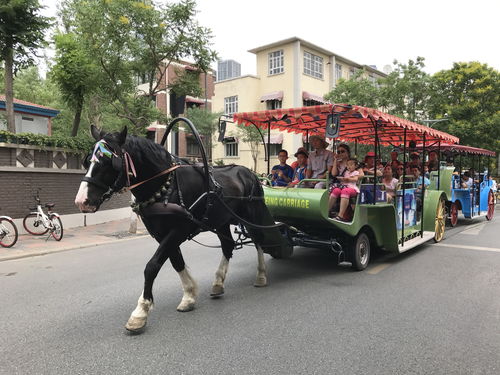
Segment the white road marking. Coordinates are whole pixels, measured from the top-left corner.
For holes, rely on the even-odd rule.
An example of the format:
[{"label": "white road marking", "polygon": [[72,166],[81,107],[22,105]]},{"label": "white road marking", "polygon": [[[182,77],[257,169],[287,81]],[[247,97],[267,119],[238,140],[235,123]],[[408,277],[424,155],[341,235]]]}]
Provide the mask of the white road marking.
[{"label": "white road marking", "polygon": [[365,272],[371,275],[375,275],[382,271],[391,265],[390,263],[383,263],[373,267]]},{"label": "white road marking", "polygon": [[447,247],[463,249],[480,251],[499,252],[500,254],[500,248],[483,247],[477,246],[462,245],[454,244],[441,243],[437,243],[432,246]]},{"label": "white road marking", "polygon": [[478,235],[482,230],[487,223],[485,222],[473,226],[470,228],[461,232],[460,234],[474,235]]}]

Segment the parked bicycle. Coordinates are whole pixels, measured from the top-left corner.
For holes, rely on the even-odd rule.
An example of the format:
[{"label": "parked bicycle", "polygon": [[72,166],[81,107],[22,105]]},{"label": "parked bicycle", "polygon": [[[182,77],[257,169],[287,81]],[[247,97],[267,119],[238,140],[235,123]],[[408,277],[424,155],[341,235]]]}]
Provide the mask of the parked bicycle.
[{"label": "parked bicycle", "polygon": [[24,217],[23,224],[24,229],[29,233],[33,235],[43,235],[50,231],[48,238],[51,236],[57,241],[61,240],[63,236],[63,224],[58,214],[51,211],[56,204],[50,203],[44,204],[47,209],[47,214],[43,211],[39,193],[40,189],[39,188],[33,197],[37,204],[35,208],[30,208],[31,212]]},{"label": "parked bicycle", "polygon": [[8,248],[12,247],[17,242],[18,238],[18,232],[17,227],[12,218],[5,216],[0,216],[0,246]]}]

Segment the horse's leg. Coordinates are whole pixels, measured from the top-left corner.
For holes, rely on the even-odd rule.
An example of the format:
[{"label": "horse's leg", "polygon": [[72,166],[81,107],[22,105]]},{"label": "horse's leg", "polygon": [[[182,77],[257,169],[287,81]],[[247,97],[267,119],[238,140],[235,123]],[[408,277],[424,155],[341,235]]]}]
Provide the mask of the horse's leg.
[{"label": "horse's leg", "polygon": [[131,315],[125,327],[128,331],[137,331],[143,328],[146,324],[148,315],[153,307],[153,301],[152,288],[154,280],[164,263],[168,258],[169,254],[167,250],[167,244],[165,240],[163,240],[154,255],[147,264],[144,271],[145,283],[143,292],[139,298],[137,306]]},{"label": "horse's leg", "polygon": [[183,296],[181,301],[177,308],[177,311],[184,312],[190,311],[194,309],[195,301],[196,297],[198,293],[198,289],[197,285],[195,281],[190,274],[186,266],[179,247],[177,247],[170,255],[170,260],[173,267],[178,273],[181,280],[183,291]]},{"label": "horse's leg", "polygon": [[215,274],[215,279],[212,286],[212,291],[210,295],[213,297],[221,296],[224,292],[224,283],[227,273],[229,264],[229,260],[231,259],[234,248],[234,241],[232,238],[229,224],[228,224],[218,229],[218,236],[221,243],[223,253],[221,261],[217,270]]},{"label": "horse's leg", "polygon": [[257,247],[258,261],[257,274],[256,279],[254,285],[256,287],[263,287],[267,286],[267,280],[266,267],[264,257],[264,253],[262,249],[258,244]]}]

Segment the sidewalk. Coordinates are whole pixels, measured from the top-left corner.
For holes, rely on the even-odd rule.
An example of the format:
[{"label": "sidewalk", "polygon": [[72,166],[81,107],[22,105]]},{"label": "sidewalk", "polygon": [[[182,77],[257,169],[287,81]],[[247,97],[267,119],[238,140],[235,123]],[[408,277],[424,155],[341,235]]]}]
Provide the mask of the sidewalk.
[{"label": "sidewalk", "polygon": [[0,247],[0,262],[3,261],[47,254],[75,249],[125,241],[132,239],[149,236],[149,235],[142,222],[138,219],[137,228],[137,233],[133,234],[129,233],[130,219],[128,218],[89,226],[64,229],[63,237],[61,241],[56,241],[51,237],[47,240],[47,235],[40,236],[24,235],[20,235],[16,244],[11,248],[6,248]]}]

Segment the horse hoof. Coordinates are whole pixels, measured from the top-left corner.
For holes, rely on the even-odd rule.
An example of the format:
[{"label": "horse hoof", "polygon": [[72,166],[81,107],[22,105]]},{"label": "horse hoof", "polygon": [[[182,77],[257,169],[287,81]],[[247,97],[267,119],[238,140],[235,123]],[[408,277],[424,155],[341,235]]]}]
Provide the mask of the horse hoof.
[{"label": "horse hoof", "polygon": [[194,308],[195,303],[193,302],[183,302],[185,301],[181,302],[177,308],[177,311],[182,312],[188,312],[193,310]]},{"label": "horse hoof", "polygon": [[126,330],[130,332],[136,333],[142,331],[142,330],[146,325],[147,319],[145,318],[134,317],[130,317],[128,321],[125,326]]},{"label": "horse hoof", "polygon": [[267,285],[267,279],[264,277],[261,277],[257,278],[254,284],[255,287],[266,287]]},{"label": "horse hoof", "polygon": [[224,293],[224,287],[221,285],[213,285],[212,287],[212,291],[210,295],[212,297],[218,297],[223,295]]}]

